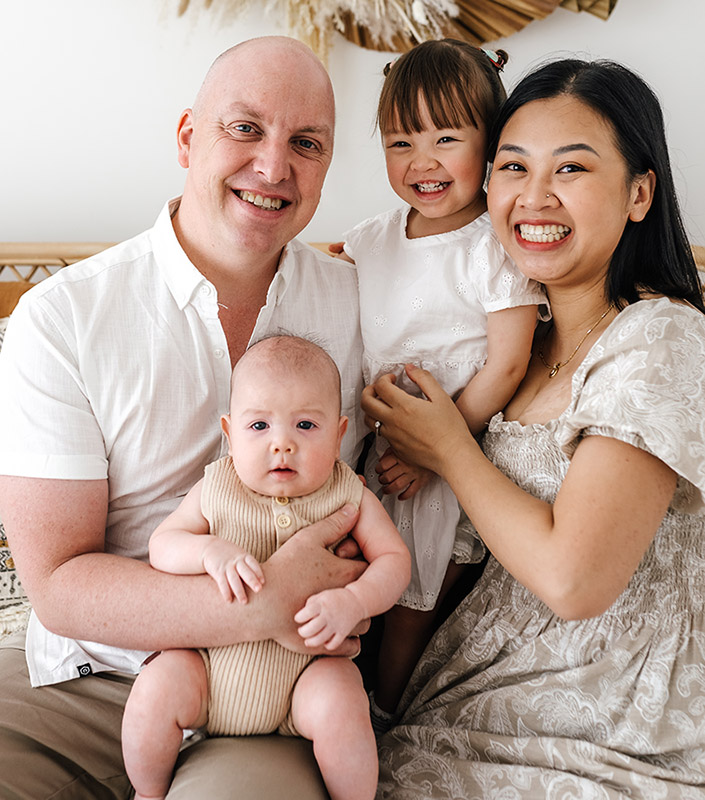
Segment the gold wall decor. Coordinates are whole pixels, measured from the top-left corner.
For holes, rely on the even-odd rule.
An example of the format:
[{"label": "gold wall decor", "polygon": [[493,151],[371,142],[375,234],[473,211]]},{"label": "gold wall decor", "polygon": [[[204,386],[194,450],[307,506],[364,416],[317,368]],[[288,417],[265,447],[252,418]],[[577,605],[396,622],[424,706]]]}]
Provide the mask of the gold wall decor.
[{"label": "gold wall decor", "polygon": [[[338,32],[355,44],[365,48],[384,51],[403,52],[422,41],[450,36],[478,45],[509,36],[533,21],[545,18],[560,6],[577,13],[584,11],[607,20],[618,0],[265,0],[261,5],[268,12],[283,18],[288,29],[294,36],[306,42],[325,60],[334,33]],[[251,0],[201,0],[205,8],[217,10],[224,18],[241,13],[251,6]],[[182,15],[194,4],[194,0],[179,0],[178,14]]]}]

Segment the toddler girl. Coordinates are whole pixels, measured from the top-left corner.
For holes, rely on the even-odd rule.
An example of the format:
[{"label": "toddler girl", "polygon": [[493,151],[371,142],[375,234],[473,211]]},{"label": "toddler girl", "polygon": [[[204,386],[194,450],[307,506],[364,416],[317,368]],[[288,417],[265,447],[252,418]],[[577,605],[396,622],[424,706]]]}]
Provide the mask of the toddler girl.
[{"label": "toddler girl", "polygon": [[[455,397],[471,431],[477,435],[513,395],[528,366],[538,304],[546,302],[540,287],[519,273],[498,242],[487,215],[485,190],[487,132],[505,95],[499,75],[507,53],[483,51],[463,42],[448,39],[422,43],[385,68],[385,78],[376,120],[382,136],[389,182],[406,206],[365,221],[345,234],[344,253],[358,268],[366,384],[372,384],[384,373],[394,373],[398,384],[414,394],[419,391],[405,376],[403,365],[410,361],[432,372],[447,392]],[[472,561],[472,537],[466,529],[455,536],[460,514],[458,502],[446,483],[398,461],[379,434],[365,472],[369,487],[378,492],[412,553],[412,580],[396,607],[386,614],[373,712],[393,712],[406,682],[432,630],[437,605],[462,569],[455,565]]]},{"label": "toddler girl", "polygon": [[[295,616],[303,645],[336,650],[360,621],[389,609],[409,580],[409,554],[379,501],[338,457],[348,418],[340,416],[340,380],[335,364],[321,348],[295,336],[269,338],[251,347],[236,365],[233,375],[230,415],[222,417],[230,455],[208,466],[204,478],[188,493],[178,508],[156,529],[150,540],[150,562],[167,573],[210,573],[226,601],[247,602],[249,592],[266,591],[261,563],[300,528],[323,518],[350,501],[360,508],[359,520],[351,532],[369,566],[359,579],[344,587],[314,594]],[[159,654],[138,676],[126,706],[123,724],[123,749],[126,768],[139,800],[166,796],[184,730],[206,726],[210,735],[245,735],[277,732],[309,738],[331,800],[373,800],[377,782],[377,754],[362,680],[351,659],[336,657],[314,659],[306,652],[294,652],[271,640],[211,648],[207,651],[173,650]]]}]

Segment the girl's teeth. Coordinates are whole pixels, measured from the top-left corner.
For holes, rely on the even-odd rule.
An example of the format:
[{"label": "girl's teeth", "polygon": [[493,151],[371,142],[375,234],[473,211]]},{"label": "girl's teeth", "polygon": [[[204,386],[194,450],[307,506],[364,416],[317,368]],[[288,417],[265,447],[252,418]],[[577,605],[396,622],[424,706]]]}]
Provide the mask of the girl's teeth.
[{"label": "girl's teeth", "polygon": [[281,208],[282,202],[281,198],[274,198],[266,197],[264,198],[260,195],[244,190],[237,192],[238,196],[243,200],[265,209],[278,210]]},{"label": "girl's teeth", "polygon": [[428,191],[428,193],[433,192],[439,191],[449,184],[446,182],[426,182],[424,183],[416,183],[415,186],[417,190],[423,193]]},{"label": "girl's teeth", "polygon": [[558,241],[564,238],[571,232],[570,228],[566,226],[553,224],[549,225],[538,225],[520,224],[519,229],[522,239],[530,242],[547,243]]}]

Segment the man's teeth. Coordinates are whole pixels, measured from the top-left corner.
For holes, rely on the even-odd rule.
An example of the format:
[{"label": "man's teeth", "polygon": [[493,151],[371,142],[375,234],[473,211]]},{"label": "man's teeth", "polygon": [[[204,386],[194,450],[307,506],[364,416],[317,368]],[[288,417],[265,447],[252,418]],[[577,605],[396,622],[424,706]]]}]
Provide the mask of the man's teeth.
[{"label": "man's teeth", "polygon": [[530,242],[547,243],[558,241],[566,237],[572,231],[569,227],[561,225],[539,225],[519,224],[520,236],[525,240]]},{"label": "man's teeth", "polygon": [[448,184],[448,182],[425,182],[423,183],[416,183],[415,186],[418,191],[422,192],[426,192],[430,193],[439,191],[445,188]]},{"label": "man's teeth", "polygon": [[280,198],[261,197],[263,196],[244,190],[235,192],[241,199],[254,205],[265,209],[278,210],[282,207],[282,199]]}]

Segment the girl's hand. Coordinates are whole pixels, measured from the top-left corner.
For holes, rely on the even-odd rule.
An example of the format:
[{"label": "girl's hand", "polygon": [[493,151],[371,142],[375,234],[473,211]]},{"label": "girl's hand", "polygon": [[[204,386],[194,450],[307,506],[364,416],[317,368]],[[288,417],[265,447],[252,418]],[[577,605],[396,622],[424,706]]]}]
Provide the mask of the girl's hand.
[{"label": "girl's hand", "polygon": [[221,593],[226,601],[231,602],[236,598],[239,603],[246,604],[248,600],[246,587],[258,593],[264,584],[264,575],[259,563],[251,554],[234,544],[213,536],[203,554],[203,568],[216,582]]},{"label": "girl's hand", "polygon": [[390,374],[382,376],[376,383],[365,388],[362,395],[362,407],[365,412],[366,423],[373,429],[376,420],[381,422],[380,434],[388,440],[397,454],[405,461],[418,464],[442,476],[449,456],[455,449],[474,441],[463,418],[452,399],[443,390],[430,373],[411,365],[406,365],[405,370],[409,378],[419,386],[426,398],[413,397],[395,385],[394,376]]},{"label": "girl's hand", "polygon": [[416,465],[407,464],[399,459],[390,446],[382,456],[375,468],[379,476],[380,483],[384,486],[383,490],[384,494],[398,494],[398,499],[403,500],[410,499],[422,488],[428,484],[434,476],[433,472]]}]

